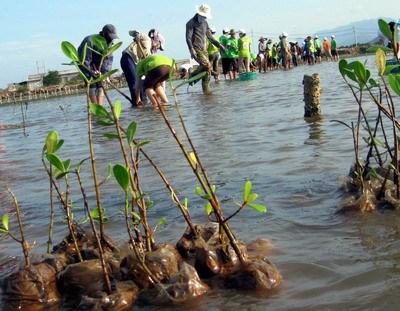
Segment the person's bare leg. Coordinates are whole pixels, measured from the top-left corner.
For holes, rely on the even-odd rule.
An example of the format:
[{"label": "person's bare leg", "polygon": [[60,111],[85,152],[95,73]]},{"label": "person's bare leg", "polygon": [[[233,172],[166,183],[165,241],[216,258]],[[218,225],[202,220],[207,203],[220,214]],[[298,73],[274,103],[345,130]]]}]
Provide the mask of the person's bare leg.
[{"label": "person's bare leg", "polygon": [[159,85],[155,87],[155,92],[160,98],[163,104],[168,103],[168,99],[165,93],[164,87],[161,85]]}]

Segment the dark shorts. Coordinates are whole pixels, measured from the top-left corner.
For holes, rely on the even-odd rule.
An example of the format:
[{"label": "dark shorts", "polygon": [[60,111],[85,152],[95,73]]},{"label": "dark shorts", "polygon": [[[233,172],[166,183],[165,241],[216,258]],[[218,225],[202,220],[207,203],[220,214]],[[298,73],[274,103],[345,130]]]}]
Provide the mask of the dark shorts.
[{"label": "dark shorts", "polygon": [[334,56],[338,55],[337,52],[337,50],[331,50],[331,55]]},{"label": "dark shorts", "polygon": [[237,73],[238,69],[238,59],[236,58],[228,58],[229,62],[229,70],[232,71],[236,71]]},{"label": "dark shorts", "polygon": [[227,74],[229,70],[230,64],[229,58],[221,58],[221,62],[222,66],[223,74]]},{"label": "dark shorts", "polygon": [[170,66],[166,65],[161,65],[149,71],[143,83],[143,85],[145,89],[150,88],[154,89],[156,87],[160,85],[165,81],[168,80],[169,76]]}]

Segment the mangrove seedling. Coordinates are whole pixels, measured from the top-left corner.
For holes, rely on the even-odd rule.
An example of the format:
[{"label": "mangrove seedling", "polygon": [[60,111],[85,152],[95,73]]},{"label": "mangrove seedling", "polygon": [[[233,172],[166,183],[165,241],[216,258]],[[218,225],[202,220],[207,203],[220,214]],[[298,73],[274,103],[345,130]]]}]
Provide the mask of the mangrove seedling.
[{"label": "mangrove seedling", "polygon": [[15,241],[21,245],[24,256],[25,262],[25,266],[28,267],[30,266],[31,262],[30,263],[29,250],[31,249],[31,245],[29,245],[25,238],[23,227],[21,211],[19,204],[16,197],[12,191],[8,187],[7,189],[8,193],[11,195],[16,213],[19,228],[20,238],[17,238],[14,233],[10,231],[9,224],[9,215],[7,214],[2,215],[2,226],[0,229],[0,234],[5,234],[11,237]]}]

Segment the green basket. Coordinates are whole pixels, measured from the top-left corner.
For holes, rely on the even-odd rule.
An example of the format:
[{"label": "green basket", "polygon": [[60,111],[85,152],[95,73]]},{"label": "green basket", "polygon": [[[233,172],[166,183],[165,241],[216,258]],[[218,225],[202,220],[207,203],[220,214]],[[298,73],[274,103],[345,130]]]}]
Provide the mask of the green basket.
[{"label": "green basket", "polygon": [[257,74],[254,72],[246,72],[239,75],[239,80],[242,81],[253,80],[257,78]]}]

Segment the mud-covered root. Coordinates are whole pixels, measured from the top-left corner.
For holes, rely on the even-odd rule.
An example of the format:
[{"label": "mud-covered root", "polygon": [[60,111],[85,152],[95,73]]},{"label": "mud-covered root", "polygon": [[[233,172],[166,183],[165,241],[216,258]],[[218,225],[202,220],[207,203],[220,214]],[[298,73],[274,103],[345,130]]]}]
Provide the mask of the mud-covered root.
[{"label": "mud-covered root", "polygon": [[[98,250],[98,246],[96,238],[92,232],[79,230],[76,234],[77,243],[79,250],[76,249],[75,245],[70,235],[66,236],[63,241],[59,243],[53,247],[53,254],[61,253],[66,254],[72,258],[77,262],[78,260],[78,251],[81,252],[82,257],[86,254],[82,254],[89,250],[90,251]],[[113,241],[109,237],[105,236],[102,242],[102,246],[104,251],[110,253],[119,252]]]},{"label": "mud-covered root", "polygon": [[[374,177],[369,176],[369,179],[361,181],[358,179],[350,176],[342,177],[339,179],[340,187],[345,193],[346,197],[340,206],[337,212],[339,213],[343,213],[355,211],[360,212],[369,212],[377,210],[378,208],[395,209],[400,209],[400,199],[397,198],[397,190],[395,185],[391,179],[386,179],[377,173]],[[381,172],[386,175],[385,171]]]},{"label": "mud-covered root", "polygon": [[182,256],[182,257],[187,258],[195,254],[196,244],[199,239],[203,241],[208,244],[218,244],[218,225],[214,223],[207,223],[202,225],[194,225],[195,231],[194,233],[189,226],[187,227],[183,235],[177,243],[177,249]]},{"label": "mud-covered root", "polygon": [[[163,244],[158,246],[154,251],[146,253],[145,256],[144,263],[152,275],[160,282],[164,282],[170,279],[174,274],[178,272],[178,266],[182,258],[175,248],[169,244]],[[142,289],[153,285],[147,272],[143,269],[143,265],[140,260],[139,261],[133,253],[122,260],[121,267],[122,275],[123,279],[131,280]]]},{"label": "mud-covered root", "polygon": [[137,303],[140,305],[160,305],[158,306],[176,304],[182,304],[208,293],[210,289],[199,277],[195,269],[190,265],[182,261],[179,266],[179,271],[175,274],[164,284],[160,284],[141,290],[137,298]]},{"label": "mud-covered root", "polygon": [[72,264],[68,266],[65,270],[60,273],[59,280],[59,286],[61,293],[74,299],[79,298],[85,295],[90,296],[96,295],[99,293],[106,292],[106,288],[104,276],[100,260],[94,259]]},{"label": "mud-covered root", "polygon": [[4,305],[3,310],[30,310],[34,311],[39,310],[44,310],[45,306],[48,311],[52,305],[57,307],[60,302],[60,296],[57,287],[56,270],[47,263],[36,263],[28,267],[12,274],[5,278],[2,285],[2,301]]},{"label": "mud-covered root", "polygon": [[223,283],[226,288],[229,288],[242,290],[246,290],[265,291],[273,289],[279,286],[282,281],[282,277],[276,268],[272,263],[267,257],[258,258],[250,259],[246,265],[240,269],[223,279]]},{"label": "mud-covered root", "polygon": [[[196,244],[196,249],[195,262],[194,266],[198,273],[201,278],[207,278],[212,277],[217,275],[222,277],[226,276],[235,271],[241,267],[241,263],[237,255],[233,249],[229,244],[224,244],[212,245],[206,244],[202,241],[198,240]],[[246,248],[242,245],[240,245],[243,254],[247,257],[246,252]]]},{"label": "mud-covered root", "polygon": [[98,297],[83,296],[80,301],[79,305],[73,308],[76,311],[99,310],[103,310],[112,311],[112,310],[125,311],[132,310],[135,301],[138,293],[140,289],[131,281],[125,281],[121,282],[116,282],[116,290],[112,294],[108,295],[105,293],[98,293]]}]

